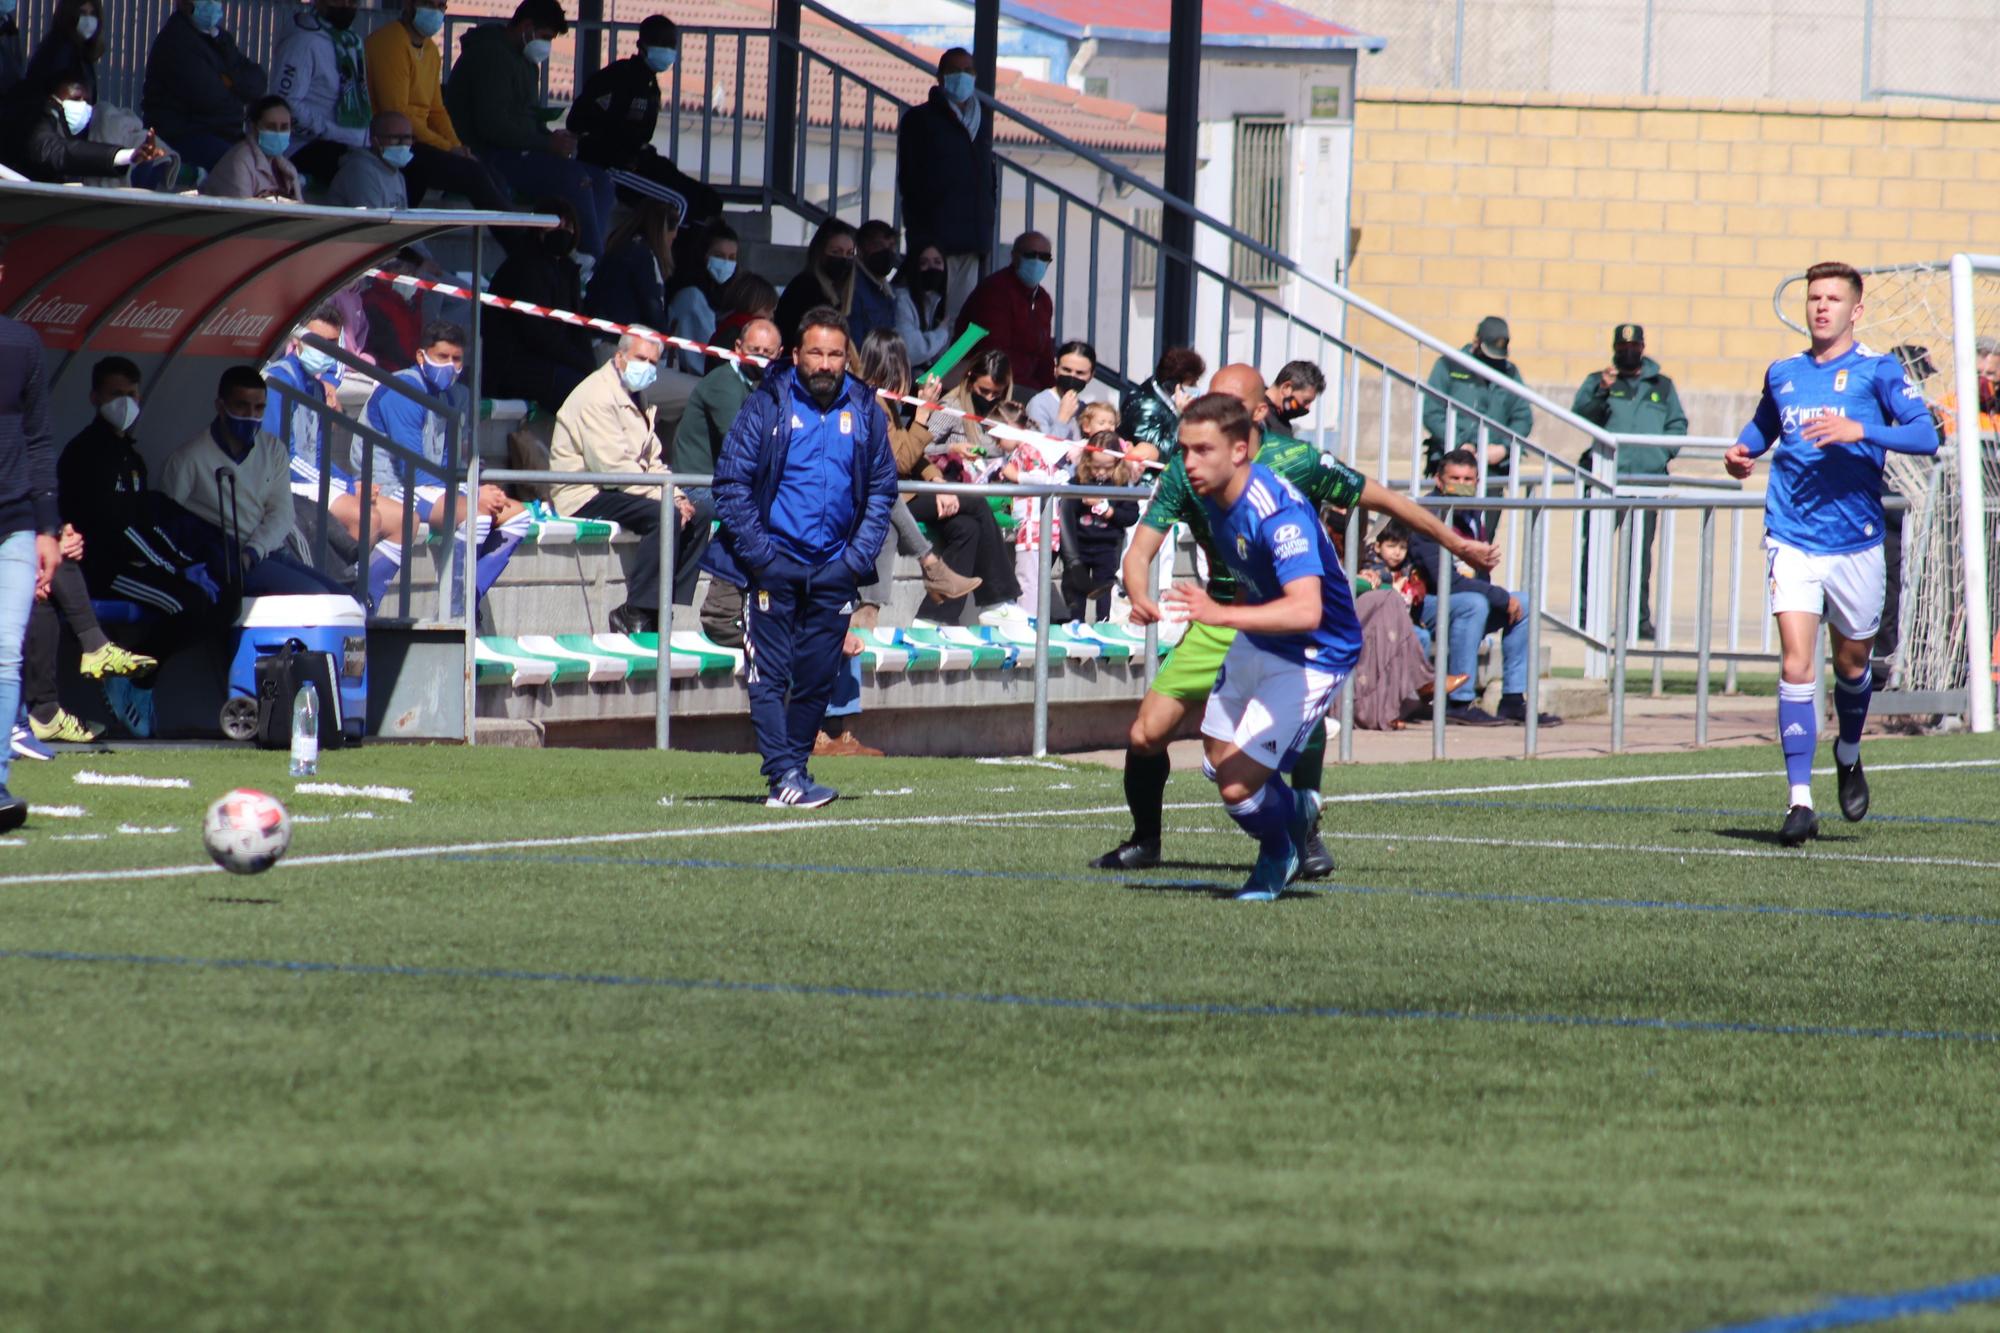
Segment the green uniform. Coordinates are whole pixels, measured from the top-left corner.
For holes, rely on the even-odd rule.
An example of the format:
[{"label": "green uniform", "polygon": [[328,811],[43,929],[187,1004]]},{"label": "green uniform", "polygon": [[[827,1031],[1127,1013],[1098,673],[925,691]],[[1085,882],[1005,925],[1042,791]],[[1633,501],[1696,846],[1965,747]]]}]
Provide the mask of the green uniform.
[{"label": "green uniform", "polygon": [[[1359,500],[1366,482],[1363,476],[1309,443],[1266,429],[1256,461],[1269,468],[1315,504],[1350,510]],[[1210,571],[1209,594],[1219,602],[1230,603],[1236,595],[1235,579],[1214,549],[1205,510],[1187,477],[1183,461],[1177,457],[1166,471],[1141,521],[1157,531],[1168,533],[1176,523],[1186,523],[1207,556]],[[1208,696],[1236,631],[1193,623],[1150,686],[1155,693],[1188,702],[1199,702]]]}]

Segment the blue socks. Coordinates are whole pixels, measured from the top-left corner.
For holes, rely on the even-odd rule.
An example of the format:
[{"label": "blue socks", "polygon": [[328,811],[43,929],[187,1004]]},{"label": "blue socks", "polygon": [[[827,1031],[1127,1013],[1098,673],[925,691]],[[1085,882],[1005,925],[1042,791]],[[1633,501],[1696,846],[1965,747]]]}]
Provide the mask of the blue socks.
[{"label": "blue socks", "polygon": [[1227,812],[1247,834],[1258,841],[1263,853],[1281,857],[1290,855],[1291,845],[1290,825],[1294,811],[1294,795],[1281,776],[1274,773],[1264,787],[1240,804],[1226,804]]},{"label": "blue socks", "polygon": [[1779,684],[1778,723],[1787,776],[1791,789],[1790,805],[1812,806],[1810,786],[1812,760],[1817,738],[1817,717],[1813,702],[1815,689],[1813,683],[1797,683],[1781,680]]},{"label": "blue socks", "polygon": [[1861,677],[1851,680],[1835,675],[1834,707],[1838,723],[1839,738],[1835,748],[1836,759],[1843,764],[1852,764],[1858,756],[1859,744],[1872,697],[1873,671],[1865,669]]}]

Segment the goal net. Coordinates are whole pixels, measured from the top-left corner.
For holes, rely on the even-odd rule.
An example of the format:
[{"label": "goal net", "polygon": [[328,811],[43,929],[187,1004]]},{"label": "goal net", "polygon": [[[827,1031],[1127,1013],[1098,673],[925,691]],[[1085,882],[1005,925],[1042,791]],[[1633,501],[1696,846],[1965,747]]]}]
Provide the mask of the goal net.
[{"label": "goal net", "polygon": [[[1902,525],[1900,572],[1891,564],[1890,577],[1897,590],[1890,688],[1925,691],[1965,689],[1967,682],[1966,632],[1958,451],[1968,444],[1959,438],[1949,260],[1865,273],[1866,293],[1858,337],[1872,351],[1898,356],[1947,432],[1935,458],[1890,453],[1885,475],[1887,486],[1909,504]],[[1989,607],[1996,589],[1995,538],[2000,535],[2000,433],[1990,428],[2000,413],[1983,422],[1982,438],[1970,445],[1979,450],[1984,494],[1986,573]],[[2000,341],[2000,273],[1974,271],[1974,337]],[[1781,318],[1798,329],[1788,306],[1804,293],[1797,279],[1781,296]]]}]

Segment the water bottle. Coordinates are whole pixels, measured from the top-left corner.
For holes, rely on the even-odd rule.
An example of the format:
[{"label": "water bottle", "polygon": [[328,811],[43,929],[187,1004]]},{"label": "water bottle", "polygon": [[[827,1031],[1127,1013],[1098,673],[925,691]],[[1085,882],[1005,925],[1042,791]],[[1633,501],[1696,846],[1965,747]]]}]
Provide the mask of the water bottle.
[{"label": "water bottle", "polygon": [[316,691],[311,684],[301,685],[295,695],[292,714],[290,774],[294,778],[315,776],[317,772],[318,740],[318,716]]}]

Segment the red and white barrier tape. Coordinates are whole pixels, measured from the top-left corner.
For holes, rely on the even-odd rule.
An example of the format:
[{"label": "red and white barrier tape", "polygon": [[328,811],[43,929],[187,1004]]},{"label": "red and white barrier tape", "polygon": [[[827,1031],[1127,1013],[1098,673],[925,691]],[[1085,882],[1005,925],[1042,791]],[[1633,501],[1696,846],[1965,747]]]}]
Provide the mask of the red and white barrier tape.
[{"label": "red and white barrier tape", "polygon": [[[458,285],[370,268],[363,276],[404,288],[431,292],[462,300],[476,300],[490,307],[526,314],[620,336],[634,332],[666,346],[714,356],[731,363],[770,364],[767,358],[750,356],[639,325],[628,325],[486,292],[476,292]],[[1061,439],[972,414],[948,404],[876,390],[878,398],[936,412],[947,412],[969,418],[995,439],[1032,445],[1050,467],[1075,449],[1084,449],[1135,463],[1149,470],[1164,470],[1166,465],[1155,460],[1131,459],[1125,452],[1093,449],[1079,441]]]}]

